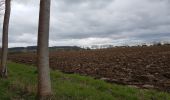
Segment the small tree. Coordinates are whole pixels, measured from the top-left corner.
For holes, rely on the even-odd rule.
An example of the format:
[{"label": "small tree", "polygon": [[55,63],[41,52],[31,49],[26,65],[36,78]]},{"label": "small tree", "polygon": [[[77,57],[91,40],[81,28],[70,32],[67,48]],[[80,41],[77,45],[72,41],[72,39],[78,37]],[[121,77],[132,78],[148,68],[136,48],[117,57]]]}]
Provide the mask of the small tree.
[{"label": "small tree", "polygon": [[50,73],[49,64],[49,47],[48,49],[49,43],[49,34],[50,18],[50,4],[51,0],[40,0],[40,6],[39,21],[38,38],[38,48],[37,52],[38,68],[38,99],[41,100],[48,100],[48,99],[51,95],[52,94],[51,87]]},{"label": "small tree", "polygon": [[1,1],[1,5],[3,5],[4,2],[5,6],[5,11],[3,25],[3,30],[2,34],[3,32],[2,39],[2,47],[1,60],[1,64],[0,69],[1,77],[7,77],[8,76],[7,71],[7,64],[6,66],[7,62],[8,46],[8,36],[9,22],[10,18],[11,4],[11,0],[4,0],[6,1]]}]

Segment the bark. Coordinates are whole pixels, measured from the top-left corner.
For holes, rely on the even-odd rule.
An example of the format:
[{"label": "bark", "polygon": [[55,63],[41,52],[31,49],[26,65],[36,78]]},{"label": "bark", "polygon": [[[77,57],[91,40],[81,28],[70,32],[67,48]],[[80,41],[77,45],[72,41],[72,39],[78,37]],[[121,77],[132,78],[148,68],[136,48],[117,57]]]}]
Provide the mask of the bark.
[{"label": "bark", "polygon": [[50,18],[50,6],[51,0],[40,0],[40,5],[39,22],[38,39],[38,46],[37,53],[38,69],[38,99],[41,100],[47,100],[52,93],[51,88],[50,72],[49,65],[49,47],[48,49],[49,43],[49,34]]},{"label": "bark", "polygon": [[0,69],[2,78],[3,77],[7,77],[8,73],[7,75],[7,61],[8,47],[8,36],[9,22],[10,18],[11,4],[11,0],[5,0],[5,12],[3,25],[3,29],[2,44],[2,52],[1,56],[2,54],[1,61],[1,68]]}]

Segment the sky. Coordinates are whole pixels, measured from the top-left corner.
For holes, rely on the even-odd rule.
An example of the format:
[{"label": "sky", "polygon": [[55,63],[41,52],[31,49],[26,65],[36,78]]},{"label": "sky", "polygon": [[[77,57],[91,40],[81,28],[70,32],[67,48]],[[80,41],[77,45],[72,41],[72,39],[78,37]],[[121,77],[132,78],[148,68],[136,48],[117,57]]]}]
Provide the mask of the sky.
[{"label": "sky", "polygon": [[[133,45],[143,43],[149,43],[161,41],[161,42],[166,41],[164,42],[170,41],[170,0],[51,0],[51,10],[50,33],[50,37],[49,46],[79,46],[102,45]],[[37,44],[38,22],[39,12],[39,0],[12,0],[11,17],[10,21],[9,34],[9,47],[29,46]],[[0,32],[2,32],[3,17],[1,14],[0,19]],[[1,36],[0,37],[0,44],[1,42]]]}]

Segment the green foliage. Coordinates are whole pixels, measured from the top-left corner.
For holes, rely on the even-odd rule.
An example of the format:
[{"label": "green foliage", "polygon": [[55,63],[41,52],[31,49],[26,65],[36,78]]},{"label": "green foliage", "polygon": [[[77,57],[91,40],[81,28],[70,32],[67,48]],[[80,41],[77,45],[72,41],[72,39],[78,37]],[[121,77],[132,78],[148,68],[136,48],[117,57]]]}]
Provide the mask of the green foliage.
[{"label": "green foliage", "polygon": [[[85,76],[81,76],[76,74],[67,75],[69,74],[64,74],[58,71],[51,71],[51,76],[53,91],[53,99],[56,100],[170,100],[170,94],[161,92],[159,92],[152,90],[143,90],[120,85],[110,84],[105,82],[101,80],[96,80],[90,77]],[[0,79],[0,100],[34,100],[36,96],[37,84],[37,72],[36,68],[31,66],[10,62],[8,65],[9,67],[9,78],[7,79]]]}]

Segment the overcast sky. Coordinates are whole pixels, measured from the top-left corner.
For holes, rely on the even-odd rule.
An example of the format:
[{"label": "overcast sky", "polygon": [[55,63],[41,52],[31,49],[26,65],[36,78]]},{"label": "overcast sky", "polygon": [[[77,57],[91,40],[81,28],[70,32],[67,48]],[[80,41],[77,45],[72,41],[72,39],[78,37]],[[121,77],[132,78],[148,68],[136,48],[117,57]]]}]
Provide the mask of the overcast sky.
[{"label": "overcast sky", "polygon": [[[145,43],[143,42],[149,43],[155,41],[170,41],[170,0],[52,0],[51,11],[50,41],[50,46],[74,45],[83,46],[93,45],[100,44],[106,44],[121,45],[128,44]],[[39,7],[39,0],[12,0],[12,7],[10,23],[9,34],[9,47],[23,46],[36,45],[37,38]],[[2,15],[0,24],[2,29]]]}]

